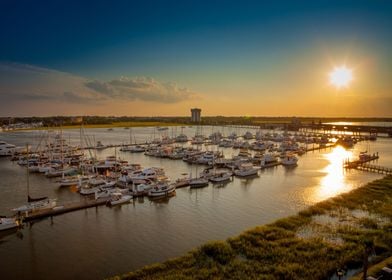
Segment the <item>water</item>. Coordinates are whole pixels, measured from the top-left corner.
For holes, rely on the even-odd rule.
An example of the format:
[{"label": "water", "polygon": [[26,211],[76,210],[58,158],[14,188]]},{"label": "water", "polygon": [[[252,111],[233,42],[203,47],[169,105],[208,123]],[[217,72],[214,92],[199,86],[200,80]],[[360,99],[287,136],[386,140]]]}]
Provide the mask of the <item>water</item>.
[{"label": "water", "polygon": [[[259,178],[245,180],[236,178],[231,182],[222,186],[210,186],[200,189],[178,188],[175,196],[164,201],[154,202],[146,198],[136,200],[129,204],[111,208],[104,206],[79,211],[37,221],[25,226],[20,232],[0,237],[0,260],[2,277],[14,279],[97,279],[125,273],[145,265],[182,255],[191,249],[210,240],[221,240],[236,235],[249,228],[274,221],[275,219],[293,214],[309,205],[340,193],[348,191],[365,183],[381,177],[380,175],[355,171],[343,172],[342,161],[348,157],[356,157],[360,151],[380,152],[379,165],[392,166],[392,157],[391,140],[383,138],[373,142],[361,142],[351,151],[346,151],[339,147],[325,151],[308,153],[300,158],[298,167],[288,170],[281,166],[263,171]],[[10,214],[9,209],[24,203],[26,198],[26,182],[25,169],[4,158],[0,158],[0,214]],[[30,174],[31,196],[43,196],[56,197],[61,201],[77,201],[81,196],[68,188],[58,189],[51,180],[39,175]],[[149,157],[139,154],[124,153],[117,151],[117,155],[134,163],[141,163],[144,167],[157,166],[164,167],[167,175],[175,179],[182,173],[190,173],[190,166],[183,162]],[[87,129],[85,133],[106,144],[112,144],[129,142],[129,130],[117,128],[112,131],[104,129]],[[0,140],[21,145],[38,143],[41,132],[24,132],[11,133],[5,132],[0,134]],[[134,128],[132,132],[132,139],[138,142],[154,137],[154,130],[150,128]],[[76,145],[79,141],[79,130],[66,130],[63,135]],[[100,158],[115,154],[114,149],[107,149],[96,154]],[[186,127],[183,131],[190,136],[194,134],[195,128]],[[228,157],[239,151],[225,148],[224,152]],[[206,128],[203,133],[208,134],[212,133],[212,128]],[[229,134],[228,128],[222,129],[225,134]],[[238,135],[244,131],[237,130]],[[182,129],[177,128],[177,134]],[[194,166],[192,172],[196,171]]]}]

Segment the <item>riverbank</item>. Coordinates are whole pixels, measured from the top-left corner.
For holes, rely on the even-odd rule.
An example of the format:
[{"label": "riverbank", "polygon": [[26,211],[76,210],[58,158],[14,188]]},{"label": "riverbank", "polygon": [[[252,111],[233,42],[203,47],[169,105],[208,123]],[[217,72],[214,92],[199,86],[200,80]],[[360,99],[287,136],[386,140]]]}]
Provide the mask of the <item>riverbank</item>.
[{"label": "riverbank", "polygon": [[249,230],[236,237],[223,241],[210,242],[196,249],[181,257],[169,260],[163,263],[154,264],[124,275],[114,277],[114,279],[220,279],[242,279],[262,277],[266,279],[327,279],[335,273],[338,268],[344,268],[349,270],[360,269],[364,258],[365,247],[371,244],[372,250],[376,255],[371,258],[371,262],[375,263],[392,256],[392,175],[382,179],[374,181],[348,193],[332,198],[314,205],[296,215],[281,219],[273,223],[257,227]]},{"label": "riverbank", "polygon": [[[83,128],[121,128],[142,127],[162,127],[181,126],[185,126],[186,124],[177,123],[159,122],[113,122],[115,123],[101,124],[83,124]],[[56,126],[46,127],[28,128],[24,128],[9,130],[5,130],[8,132],[19,131],[42,130],[49,130],[72,129],[76,129],[80,128],[80,124],[76,124],[74,125]]]}]

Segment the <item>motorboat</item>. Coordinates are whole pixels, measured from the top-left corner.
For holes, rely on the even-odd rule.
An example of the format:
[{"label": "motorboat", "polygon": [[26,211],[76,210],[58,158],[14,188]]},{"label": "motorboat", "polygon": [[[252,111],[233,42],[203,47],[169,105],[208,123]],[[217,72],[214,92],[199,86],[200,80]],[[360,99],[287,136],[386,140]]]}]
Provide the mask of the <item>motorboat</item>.
[{"label": "motorboat", "polygon": [[179,143],[183,143],[188,142],[188,138],[185,134],[182,134],[178,135],[175,139],[175,141]]},{"label": "motorboat", "polygon": [[235,170],[234,173],[236,176],[241,177],[245,177],[258,175],[258,170],[261,169],[254,166],[250,163],[244,163],[239,166],[239,169]]},{"label": "motorboat", "polygon": [[129,202],[132,198],[132,196],[130,195],[125,195],[121,193],[117,192],[119,193],[112,193],[112,194],[108,202],[109,205],[112,206],[121,204]]},{"label": "motorboat", "polygon": [[298,159],[295,155],[291,154],[287,154],[286,156],[281,159],[281,164],[284,166],[296,166],[298,161]]},{"label": "motorboat", "polygon": [[100,190],[105,189],[109,189],[114,187],[116,183],[115,181],[108,181],[102,178],[92,178],[85,184],[80,187],[79,193],[83,195],[91,195]]},{"label": "motorboat", "polygon": [[72,186],[81,185],[88,182],[92,177],[90,176],[67,176],[58,181],[59,188],[60,187],[67,187]]},{"label": "motorboat", "polygon": [[207,178],[204,178],[200,177],[198,178],[191,178],[189,182],[190,189],[191,188],[199,188],[203,187],[208,186],[209,182]]},{"label": "motorboat", "polygon": [[15,145],[7,143],[8,142],[0,141],[0,156],[11,156],[15,153],[17,148],[16,147]]},{"label": "motorboat", "polygon": [[262,167],[265,166],[269,166],[267,165],[273,164],[278,162],[278,159],[276,155],[272,153],[267,153],[263,155],[261,159],[261,163],[260,161]]},{"label": "motorboat", "polygon": [[2,231],[11,229],[16,228],[20,226],[20,220],[14,217],[8,218],[4,217],[0,217],[0,231]]},{"label": "motorboat", "polygon": [[41,200],[30,202],[26,204],[16,208],[13,208],[12,211],[17,212],[34,212],[34,211],[50,209],[54,208],[57,204],[57,199],[52,199],[46,198]]},{"label": "motorboat", "polygon": [[209,179],[211,182],[216,183],[220,183],[225,182],[230,180],[232,176],[232,173],[227,171],[225,172],[219,172],[212,175]]},{"label": "motorboat", "polygon": [[148,196],[151,197],[165,197],[174,194],[176,188],[174,184],[170,184],[167,182],[158,182],[152,187],[148,193]]}]

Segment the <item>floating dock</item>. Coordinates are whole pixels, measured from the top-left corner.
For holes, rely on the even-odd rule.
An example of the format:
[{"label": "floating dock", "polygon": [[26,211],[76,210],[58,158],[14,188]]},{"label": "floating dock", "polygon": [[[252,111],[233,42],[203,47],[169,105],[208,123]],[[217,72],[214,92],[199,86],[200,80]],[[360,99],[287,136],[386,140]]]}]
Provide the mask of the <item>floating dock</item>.
[{"label": "floating dock", "polygon": [[108,202],[108,198],[100,198],[102,199],[92,200],[88,200],[77,202],[72,202],[61,205],[59,205],[51,209],[47,209],[39,210],[28,213],[20,213],[19,215],[24,221],[28,221],[59,215],[66,213],[98,206],[103,205],[104,205]]}]

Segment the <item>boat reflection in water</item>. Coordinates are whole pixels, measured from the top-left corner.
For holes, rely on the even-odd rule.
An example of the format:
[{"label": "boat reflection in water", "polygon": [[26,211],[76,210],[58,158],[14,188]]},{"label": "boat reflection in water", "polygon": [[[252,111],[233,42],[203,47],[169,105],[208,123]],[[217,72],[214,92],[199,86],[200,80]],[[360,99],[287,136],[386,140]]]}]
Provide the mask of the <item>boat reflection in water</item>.
[{"label": "boat reflection in water", "polygon": [[314,197],[314,202],[318,202],[351,190],[353,186],[347,178],[345,171],[343,167],[343,162],[348,159],[352,157],[352,151],[346,150],[343,147],[337,146],[329,153],[324,155],[325,159],[327,159],[329,163],[321,172],[325,172],[326,175],[320,181],[320,185],[315,192]]}]

